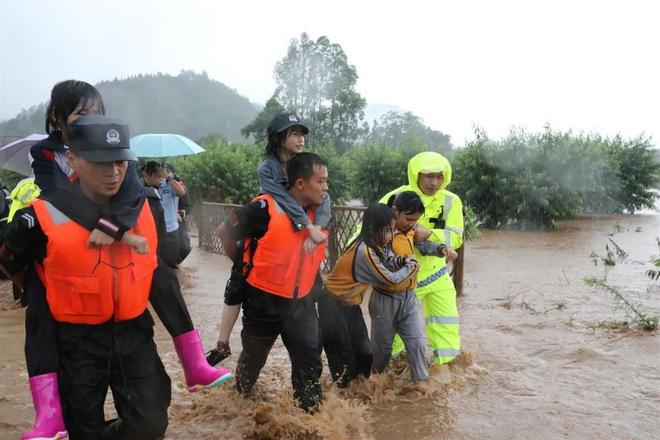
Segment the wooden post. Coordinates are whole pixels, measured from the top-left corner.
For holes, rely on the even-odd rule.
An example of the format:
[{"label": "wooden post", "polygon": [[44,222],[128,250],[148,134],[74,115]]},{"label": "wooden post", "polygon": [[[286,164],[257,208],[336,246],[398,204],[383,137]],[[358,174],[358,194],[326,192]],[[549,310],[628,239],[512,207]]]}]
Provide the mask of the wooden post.
[{"label": "wooden post", "polygon": [[205,234],[206,234],[204,226],[205,226],[204,216],[206,215],[206,203],[202,201],[196,207],[197,216],[198,240],[198,247],[199,247],[205,250],[204,245]]},{"label": "wooden post", "polygon": [[463,295],[463,285],[464,265],[465,243],[457,250],[458,256],[454,263],[451,274],[454,285],[458,296]]}]

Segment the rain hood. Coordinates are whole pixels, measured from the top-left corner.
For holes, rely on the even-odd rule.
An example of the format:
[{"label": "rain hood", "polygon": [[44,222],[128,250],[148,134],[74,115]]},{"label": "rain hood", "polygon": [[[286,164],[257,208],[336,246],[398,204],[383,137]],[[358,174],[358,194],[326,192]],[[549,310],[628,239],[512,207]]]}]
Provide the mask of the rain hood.
[{"label": "rain hood", "polygon": [[425,204],[434,197],[424,194],[418,186],[417,182],[419,173],[427,174],[441,172],[445,175],[443,181],[440,191],[445,189],[451,181],[452,174],[450,162],[445,157],[438,153],[434,152],[422,152],[410,159],[407,170],[409,185],[410,188],[419,194]]}]

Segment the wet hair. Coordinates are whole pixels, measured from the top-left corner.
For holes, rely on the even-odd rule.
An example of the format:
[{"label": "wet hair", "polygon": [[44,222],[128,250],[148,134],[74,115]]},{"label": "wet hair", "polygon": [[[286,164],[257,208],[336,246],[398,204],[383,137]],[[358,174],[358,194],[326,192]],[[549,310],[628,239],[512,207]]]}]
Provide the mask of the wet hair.
[{"label": "wet hair", "polygon": [[368,207],[363,216],[361,229],[356,241],[362,241],[377,254],[379,258],[383,258],[382,249],[383,243],[382,236],[384,228],[389,227],[394,219],[394,215],[391,210],[387,205],[380,203],[374,203]]},{"label": "wet hair", "polygon": [[83,108],[87,108],[92,103],[97,102],[99,107],[99,111],[101,115],[105,115],[105,109],[102,97],[97,89],[87,82],[75,80],[68,80],[57,83],[51,91],[51,98],[46,110],[45,127],[46,133],[50,134],[53,132],[59,131],[66,126],[66,119],[81,103]]},{"label": "wet hair", "polygon": [[419,195],[413,191],[404,191],[392,196],[388,201],[388,206],[396,208],[399,213],[408,214],[424,214],[425,208]]},{"label": "wet hair", "polygon": [[163,166],[159,163],[155,161],[148,161],[142,166],[141,171],[148,175],[151,175],[158,174]]},{"label": "wet hair", "polygon": [[293,132],[301,130],[299,125],[294,125],[278,133],[274,133],[269,136],[267,140],[266,151],[266,156],[268,157],[272,156],[281,162],[280,152],[284,147],[285,142],[288,136]]},{"label": "wet hair", "polygon": [[295,181],[301,178],[306,181],[312,177],[315,173],[315,167],[327,167],[327,164],[321,157],[314,153],[308,152],[303,152],[297,154],[290,159],[287,164],[287,176],[289,184],[293,185]]}]

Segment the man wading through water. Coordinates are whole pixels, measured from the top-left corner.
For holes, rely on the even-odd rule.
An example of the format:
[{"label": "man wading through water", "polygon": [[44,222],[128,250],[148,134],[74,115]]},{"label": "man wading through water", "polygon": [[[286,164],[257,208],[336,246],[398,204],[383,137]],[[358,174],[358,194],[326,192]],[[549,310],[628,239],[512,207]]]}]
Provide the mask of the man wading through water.
[{"label": "man wading through water", "polygon": [[[50,390],[46,401],[36,401],[44,412],[36,418],[45,424],[60,416],[59,410],[58,385],[61,389],[61,400],[65,425],[72,439],[92,439],[115,438],[143,440],[162,438],[168,425],[167,411],[171,396],[170,383],[153,341],[153,321],[147,308],[154,270],[157,266],[157,233],[153,215],[147,203],[143,203],[137,222],[129,231],[146,239],[146,249],[140,254],[127,244],[115,240],[110,246],[88,247],[89,231],[44,199],[35,199],[30,206],[16,212],[17,221],[12,222],[2,254],[2,265],[13,274],[34,261],[46,291],[35,290],[31,307],[43,307],[51,313],[40,314],[41,328],[53,336],[58,358],[59,380],[50,380],[46,385]],[[137,160],[128,147],[128,128],[120,121],[100,116],[82,116],[70,125],[67,160],[78,177],[76,191],[99,207],[110,205],[123,183],[130,160]],[[105,422],[103,406],[110,386],[119,420]],[[54,438],[66,438],[66,431],[60,430]]]},{"label": "man wading through water", "polygon": [[[318,319],[314,301],[310,292],[315,281],[319,266],[325,256],[325,243],[320,243],[312,253],[304,250],[304,242],[308,235],[307,231],[296,231],[286,213],[271,195],[264,194],[235,212],[231,221],[226,221],[220,233],[236,241],[244,239],[243,261],[246,272],[246,283],[243,298],[243,327],[241,335],[243,349],[238,360],[236,372],[237,388],[241,394],[246,394],[252,389],[275,341],[280,334],[291,359],[292,379],[294,398],[302,409],[309,412],[315,411],[321,400],[321,389],[319,381],[322,372],[321,353],[322,347]],[[298,153],[287,162],[287,174],[290,194],[305,211],[313,224],[314,218],[314,208],[323,202],[327,189],[327,164],[314,153]]]}]

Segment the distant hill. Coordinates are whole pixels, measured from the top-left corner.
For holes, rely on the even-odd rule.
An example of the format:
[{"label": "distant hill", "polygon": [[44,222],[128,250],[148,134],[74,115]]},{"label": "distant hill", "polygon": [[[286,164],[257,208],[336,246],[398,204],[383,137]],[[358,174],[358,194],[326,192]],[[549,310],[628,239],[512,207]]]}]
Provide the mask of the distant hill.
[{"label": "distant hill", "polygon": [[[139,75],[123,79],[102,82],[96,85],[103,97],[108,115],[122,119],[129,124],[131,136],[146,133],[175,133],[182,134],[194,140],[210,136],[218,135],[230,140],[237,140],[241,138],[240,130],[255,118],[259,109],[247,99],[218,81],[209,79],[206,73],[198,74],[186,71],[176,76],[162,74],[148,75]],[[12,137],[22,137],[32,133],[44,133],[45,102],[22,112],[13,119],[0,123],[0,134],[3,138]]]}]

